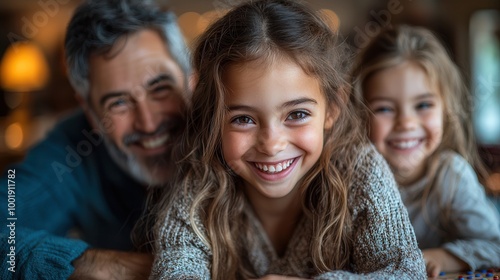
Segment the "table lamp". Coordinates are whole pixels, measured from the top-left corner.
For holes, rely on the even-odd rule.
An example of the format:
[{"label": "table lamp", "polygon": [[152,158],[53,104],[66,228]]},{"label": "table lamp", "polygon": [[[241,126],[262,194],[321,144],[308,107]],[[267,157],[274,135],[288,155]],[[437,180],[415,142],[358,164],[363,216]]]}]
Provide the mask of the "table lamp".
[{"label": "table lamp", "polygon": [[4,144],[10,151],[21,151],[25,149],[29,139],[29,132],[32,121],[32,115],[30,105],[33,93],[43,88],[47,83],[49,76],[49,69],[44,56],[40,49],[34,44],[30,42],[15,42],[6,51],[2,59],[0,66],[0,85],[5,91],[5,101],[11,110],[6,122],[1,126],[4,126]]}]

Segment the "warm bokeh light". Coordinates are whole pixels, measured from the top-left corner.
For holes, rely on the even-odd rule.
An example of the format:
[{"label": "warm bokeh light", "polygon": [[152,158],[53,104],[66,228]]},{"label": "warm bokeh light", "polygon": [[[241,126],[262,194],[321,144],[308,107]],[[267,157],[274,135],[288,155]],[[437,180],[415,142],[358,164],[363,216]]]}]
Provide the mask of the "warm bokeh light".
[{"label": "warm bokeh light", "polygon": [[490,190],[491,190],[495,193],[500,193],[500,173],[494,173],[490,175],[487,181],[487,185]]},{"label": "warm bokeh light", "polygon": [[12,150],[14,150],[18,149],[22,147],[24,135],[23,134],[22,126],[18,123],[13,123],[6,128],[5,133],[5,142],[8,148]]},{"label": "warm bokeh light", "polygon": [[330,27],[333,31],[337,32],[339,30],[340,24],[340,20],[337,14],[333,11],[329,9],[321,9],[318,11],[325,21]]},{"label": "warm bokeh light", "polygon": [[9,91],[18,92],[27,92],[43,88],[47,83],[49,72],[48,66],[44,56],[40,49],[34,44],[26,42],[19,42],[11,45],[10,47],[5,53],[0,66],[0,83],[3,88]]},{"label": "warm bokeh light", "polygon": [[212,10],[201,14],[201,15],[195,12],[187,12],[181,15],[178,19],[178,23],[188,44],[192,43],[194,39],[201,35],[204,31],[205,32],[209,25],[218,19],[226,13],[227,13],[227,10]]},{"label": "warm bokeh light", "polygon": [[190,42],[199,35],[198,22],[201,16],[198,13],[194,12],[187,12],[183,14],[178,18],[178,23],[187,41]]},{"label": "warm bokeh light", "polygon": [[198,21],[197,25],[198,29],[198,33],[200,34],[204,32],[210,24],[217,20],[220,16],[221,12],[219,11],[212,10],[202,14]]}]

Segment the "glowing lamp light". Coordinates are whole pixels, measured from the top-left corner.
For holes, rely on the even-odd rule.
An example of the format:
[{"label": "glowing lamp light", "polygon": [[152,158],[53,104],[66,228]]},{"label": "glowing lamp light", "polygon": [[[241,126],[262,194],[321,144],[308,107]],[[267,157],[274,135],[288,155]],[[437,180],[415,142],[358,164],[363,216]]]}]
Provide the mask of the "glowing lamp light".
[{"label": "glowing lamp light", "polygon": [[14,150],[21,148],[23,141],[24,136],[22,126],[18,123],[14,123],[10,125],[6,128],[5,135],[5,142],[8,148]]},{"label": "glowing lamp light", "polygon": [[0,66],[0,84],[5,90],[15,92],[27,92],[37,90],[43,88],[47,83],[49,72],[48,66],[43,54],[37,46],[31,43],[25,42],[18,42],[11,45],[10,47],[5,53]]},{"label": "glowing lamp light", "polygon": [[32,93],[41,89],[46,86],[49,76],[49,69],[43,53],[35,44],[28,42],[18,42],[11,45],[5,53],[1,61],[0,68],[0,85],[5,91],[5,100],[10,109],[12,110],[6,120],[6,126],[4,136],[4,141],[6,148],[16,151],[23,151],[29,143],[29,138],[32,133],[30,127],[32,120],[30,103],[32,98]]}]

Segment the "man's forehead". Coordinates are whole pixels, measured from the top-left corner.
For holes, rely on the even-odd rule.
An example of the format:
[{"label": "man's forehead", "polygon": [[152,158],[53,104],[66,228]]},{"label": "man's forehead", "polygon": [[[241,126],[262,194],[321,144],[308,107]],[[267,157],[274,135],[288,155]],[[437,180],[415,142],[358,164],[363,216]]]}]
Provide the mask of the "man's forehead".
[{"label": "man's forehead", "polygon": [[91,91],[122,90],[130,87],[141,86],[148,84],[149,80],[154,79],[161,75],[168,75],[177,81],[183,80],[183,73],[176,61],[171,57],[161,37],[156,31],[148,30],[143,30],[127,36],[115,44],[114,49],[108,54],[95,54],[90,57],[89,62],[89,78]]},{"label": "man's forehead", "polygon": [[160,77],[169,77],[169,81],[176,82],[182,80],[182,72],[176,71],[168,60],[158,57],[159,58],[147,60],[140,60],[133,63],[134,61],[122,62],[112,65],[100,65],[97,67],[90,67],[90,76],[89,78],[91,89],[100,90],[115,90],[120,89],[124,90],[127,88],[139,86],[146,86]]}]

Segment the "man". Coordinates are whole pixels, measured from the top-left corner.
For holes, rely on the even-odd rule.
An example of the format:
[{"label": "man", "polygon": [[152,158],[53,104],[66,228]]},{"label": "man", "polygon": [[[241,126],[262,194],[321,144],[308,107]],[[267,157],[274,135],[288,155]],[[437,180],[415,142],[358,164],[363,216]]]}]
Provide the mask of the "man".
[{"label": "man", "polygon": [[[38,279],[135,279],[148,278],[152,258],[150,254],[134,253],[130,235],[133,227],[144,207],[146,191],[149,186],[164,184],[172,167],[168,159],[173,140],[183,126],[183,114],[190,71],[189,56],[174,16],[140,0],[96,0],[84,3],[76,11],[68,27],[65,44],[69,77],[83,109],[59,123],[49,135],[29,152],[23,162],[6,170],[2,182],[7,182],[9,175],[15,174],[15,207],[10,215],[15,218],[13,226],[1,229],[1,254],[8,259],[1,263],[1,279],[30,279],[34,277]],[[9,189],[2,183],[0,194],[2,212],[14,204],[7,205]]]}]

